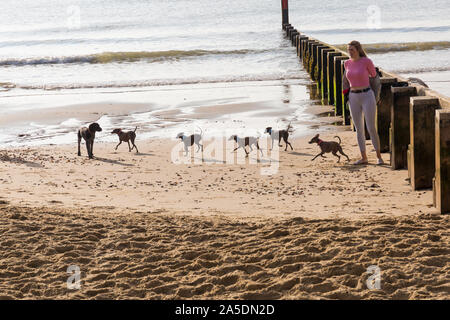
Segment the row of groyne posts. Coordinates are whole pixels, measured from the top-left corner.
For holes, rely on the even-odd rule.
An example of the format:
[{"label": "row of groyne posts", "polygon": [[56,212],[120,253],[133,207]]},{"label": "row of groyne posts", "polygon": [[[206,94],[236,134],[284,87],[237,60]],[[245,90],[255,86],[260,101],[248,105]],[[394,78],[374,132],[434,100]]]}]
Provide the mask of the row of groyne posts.
[{"label": "row of groyne posts", "polygon": [[[380,99],[377,105],[376,126],[380,138],[381,152],[390,154],[390,166],[395,170],[408,168],[408,177],[413,190],[432,188],[433,192],[433,204],[441,214],[450,213],[450,99],[426,87],[385,71],[379,68],[382,74]],[[332,105],[336,116],[342,117],[342,125],[352,125],[348,104],[344,104],[344,96],[342,92],[342,77],[345,71],[344,66],[344,61],[350,58],[347,53],[333,46],[301,33],[289,23],[287,0],[282,0],[283,29],[297,51],[297,55],[302,62],[305,69],[310,75],[315,84],[312,91],[314,97],[321,100],[323,105]]]}]

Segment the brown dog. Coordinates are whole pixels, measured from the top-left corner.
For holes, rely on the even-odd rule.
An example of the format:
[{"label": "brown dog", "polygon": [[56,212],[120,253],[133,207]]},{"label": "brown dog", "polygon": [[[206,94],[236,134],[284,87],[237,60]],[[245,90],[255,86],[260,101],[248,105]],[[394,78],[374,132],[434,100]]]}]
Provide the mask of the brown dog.
[{"label": "brown dog", "polygon": [[93,147],[95,136],[95,132],[101,132],[102,130],[98,123],[92,123],[87,127],[83,127],[78,130],[78,156],[81,156],[81,153],[80,146],[82,138],[85,140],[86,144],[87,152],[90,159],[94,158],[93,157]]},{"label": "brown dog", "polygon": [[315,160],[318,156],[323,156],[321,157],[327,158],[322,154],[331,152],[333,155],[338,157],[338,163],[340,160],[340,156],[336,153],[339,152],[346,157],[348,161],[350,161],[349,157],[343,152],[341,145],[341,141],[340,137],[336,136],[335,137],[339,139],[339,143],[332,141],[324,141],[320,139],[319,138],[319,134],[316,134],[309,142],[309,144],[316,143],[317,143],[320,148],[321,148],[321,152],[314,157],[311,161]]},{"label": "brown dog", "polygon": [[[122,142],[127,142],[129,147],[129,152],[131,152],[133,148],[136,148],[136,153],[139,153],[137,146],[136,147],[135,142],[137,126],[134,131],[129,131],[125,132],[123,131],[119,128],[112,131],[111,134],[117,134],[119,138],[119,143],[115,148],[116,151],[118,147]],[[130,144],[130,140],[133,146],[132,149],[130,145]]]}]

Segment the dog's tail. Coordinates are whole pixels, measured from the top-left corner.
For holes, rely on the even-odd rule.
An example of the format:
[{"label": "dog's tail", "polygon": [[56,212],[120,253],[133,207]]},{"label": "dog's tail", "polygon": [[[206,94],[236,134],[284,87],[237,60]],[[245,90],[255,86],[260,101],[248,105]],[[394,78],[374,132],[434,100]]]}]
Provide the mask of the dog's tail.
[{"label": "dog's tail", "polygon": [[291,126],[291,122],[293,121],[290,121],[287,127],[286,131],[290,133],[294,132],[293,131],[293,127]]},{"label": "dog's tail", "polygon": [[334,137],[339,139],[339,145],[341,145],[341,140],[339,136],[336,136]]},{"label": "dog's tail", "polygon": [[136,126],[133,132],[135,133],[137,129],[137,126]]},{"label": "dog's tail", "polygon": [[196,127],[200,129],[200,136],[202,137],[203,132],[201,128],[198,126]]}]

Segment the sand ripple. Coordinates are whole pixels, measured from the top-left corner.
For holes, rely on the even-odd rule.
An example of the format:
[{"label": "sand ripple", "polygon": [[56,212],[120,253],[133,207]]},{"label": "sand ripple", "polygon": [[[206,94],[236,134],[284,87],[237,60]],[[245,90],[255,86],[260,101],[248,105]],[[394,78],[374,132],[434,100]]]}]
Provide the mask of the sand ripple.
[{"label": "sand ripple", "polygon": [[[418,216],[382,217],[360,220],[331,219],[311,220],[300,218],[281,220],[249,220],[245,221],[220,217],[200,217],[136,213],[114,214],[100,210],[80,210],[45,208],[20,208],[1,204],[0,209],[0,298],[41,299],[55,298],[112,299],[200,299],[204,298],[243,299],[369,299],[373,298],[392,299],[442,299],[450,297],[449,238],[449,218],[441,215],[423,214]],[[66,270],[69,265],[79,265],[81,272],[81,290],[68,290],[66,284],[68,276]],[[381,290],[369,290],[366,285],[369,275],[366,268],[372,265],[378,266],[381,271]]]}]

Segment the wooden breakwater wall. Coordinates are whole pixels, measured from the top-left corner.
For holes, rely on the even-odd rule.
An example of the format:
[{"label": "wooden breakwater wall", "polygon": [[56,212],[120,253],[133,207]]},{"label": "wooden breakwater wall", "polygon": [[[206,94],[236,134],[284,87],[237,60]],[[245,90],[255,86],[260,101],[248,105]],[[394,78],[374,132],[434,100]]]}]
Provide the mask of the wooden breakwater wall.
[{"label": "wooden breakwater wall", "polygon": [[[408,174],[413,190],[433,188],[434,205],[440,213],[450,213],[450,99],[424,86],[395,74],[385,71],[379,67],[382,74],[380,100],[377,105],[376,125],[380,140],[381,152],[390,153],[390,165],[394,170],[401,169],[408,169]],[[284,23],[283,28],[287,37],[296,48],[298,57],[316,85],[314,92],[315,98],[320,99],[324,105],[332,105],[336,116],[341,116],[343,125],[350,125],[351,121],[348,103],[344,104],[344,96],[342,92],[342,76],[345,72],[344,61],[350,58],[347,53],[327,43],[301,33],[289,23]]]}]

